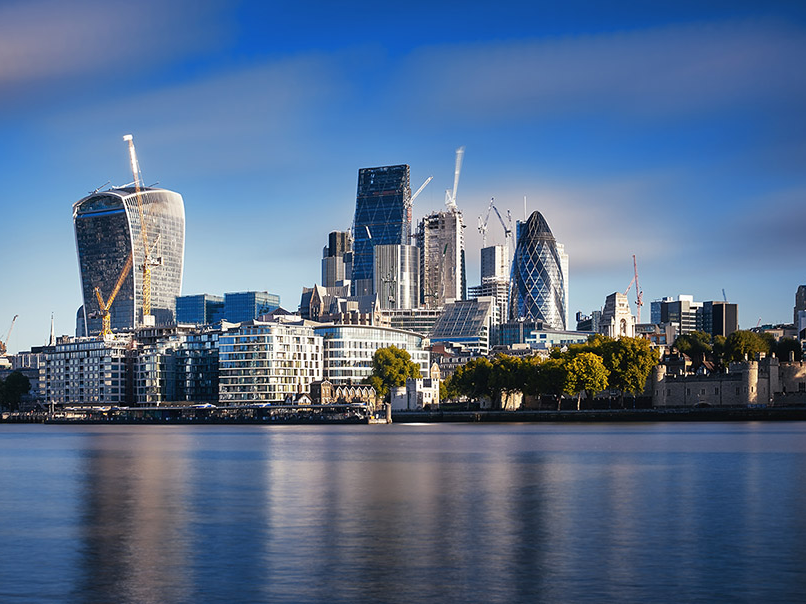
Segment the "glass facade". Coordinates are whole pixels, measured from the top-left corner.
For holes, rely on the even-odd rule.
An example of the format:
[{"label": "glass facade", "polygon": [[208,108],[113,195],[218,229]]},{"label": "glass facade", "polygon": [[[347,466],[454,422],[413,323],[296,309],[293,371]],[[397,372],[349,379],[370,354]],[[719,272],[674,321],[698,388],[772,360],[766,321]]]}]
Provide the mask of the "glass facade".
[{"label": "glass facade", "polygon": [[235,323],[253,320],[260,316],[271,312],[277,309],[280,305],[280,296],[267,292],[254,292],[225,293],[224,300],[224,319]]},{"label": "glass facade", "polygon": [[372,356],[377,349],[393,345],[406,351],[410,354],[412,361],[420,365],[422,376],[427,376],[430,366],[430,355],[427,349],[428,340],[417,334],[395,329],[376,326],[354,325],[327,325],[314,328],[317,335],[322,336],[324,340],[324,378],[336,385],[359,384],[372,373]]},{"label": "glass facade", "polygon": [[493,297],[481,297],[475,299],[451,303],[446,305],[440,317],[434,326],[430,338],[433,343],[442,342],[447,342],[464,345],[470,349],[486,354],[489,350],[490,344],[490,336],[494,325],[499,322],[497,313],[498,308]]},{"label": "glass facade", "polygon": [[563,261],[557,247],[556,241],[543,216],[538,212],[533,212],[527,221],[519,225],[517,245],[512,264],[510,299],[510,319],[515,320],[523,318],[541,321],[552,328],[559,330],[566,330],[566,286]]},{"label": "glass facade", "polygon": [[376,245],[374,249],[374,282],[380,309],[409,309],[418,307],[419,291],[419,249],[412,245]]},{"label": "glass facade", "polygon": [[151,255],[160,263],[151,270],[151,311],[158,325],[174,323],[176,298],[181,292],[184,251],[185,224],[184,205],[180,194],[167,190],[147,188],[140,190],[139,197],[143,212],[142,225],[135,188],[129,187],[95,193],[75,203],[73,207],[73,218],[83,298],[83,320],[86,327],[84,334],[92,335],[100,333],[102,318],[94,290],[97,286],[105,300],[109,298],[131,254],[133,264],[109,310],[112,330],[127,330],[142,324],[142,269],[146,255],[143,226]]},{"label": "glass facade", "polygon": [[352,279],[353,295],[366,295],[374,293],[373,282],[373,245],[408,245],[411,231],[411,207],[410,170],[408,164],[382,167],[359,169],[354,228]]},{"label": "glass facade", "polygon": [[183,323],[201,325],[217,323],[223,318],[224,306],[224,298],[220,296],[216,296],[208,294],[197,294],[199,295],[178,296],[176,299],[176,323]]}]

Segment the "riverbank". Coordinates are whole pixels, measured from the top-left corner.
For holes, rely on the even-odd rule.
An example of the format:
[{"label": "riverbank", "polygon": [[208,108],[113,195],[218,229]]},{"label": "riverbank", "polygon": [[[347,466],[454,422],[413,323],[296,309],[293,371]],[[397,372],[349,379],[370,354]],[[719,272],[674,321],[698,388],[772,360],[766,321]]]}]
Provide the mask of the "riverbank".
[{"label": "riverbank", "polygon": [[546,422],[639,422],[684,421],[706,422],[711,421],[806,421],[806,407],[775,407],[753,408],[695,408],[594,410],[540,411],[529,410],[521,411],[392,411],[392,423],[425,423],[458,422],[470,423],[487,422],[491,423]]},{"label": "riverbank", "polygon": [[[693,408],[538,411],[534,410],[508,411],[392,411],[392,423],[548,423],[647,422],[802,421],[806,421],[806,406],[789,407],[733,408]],[[258,416],[247,416],[224,409],[225,413],[217,413],[215,409],[189,416],[174,413],[129,415],[121,414],[86,417],[49,417],[46,413],[26,414],[4,414],[0,423],[95,424],[229,424],[297,425],[312,424],[387,424],[386,418],[375,418],[369,415],[325,414],[306,414],[302,413]]]}]

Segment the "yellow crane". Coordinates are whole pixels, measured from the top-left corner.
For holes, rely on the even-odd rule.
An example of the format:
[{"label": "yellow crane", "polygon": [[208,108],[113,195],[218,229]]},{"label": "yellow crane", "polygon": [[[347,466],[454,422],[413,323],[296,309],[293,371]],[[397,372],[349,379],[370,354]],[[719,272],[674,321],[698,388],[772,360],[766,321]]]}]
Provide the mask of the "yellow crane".
[{"label": "yellow crane", "polygon": [[101,336],[106,337],[112,335],[111,326],[111,316],[109,310],[131,269],[133,263],[132,254],[130,254],[114,288],[106,302],[104,300],[99,288],[95,286],[94,290],[99,306],[102,319],[102,325]]},{"label": "yellow crane", "polygon": [[0,356],[4,356],[7,351],[7,344],[9,340],[12,331],[15,323],[19,315],[15,314],[12,320],[11,325],[7,333],[5,340],[0,340]]},{"label": "yellow crane", "polygon": [[146,317],[151,315],[151,274],[152,268],[162,265],[162,259],[153,255],[159,241],[159,236],[153,247],[149,245],[147,227],[141,196],[141,178],[139,164],[137,158],[132,135],[128,134],[122,138],[128,142],[130,159],[135,188],[135,194],[140,222],[140,229],[144,252],[144,261],[142,267],[142,303],[143,323],[147,322]]}]

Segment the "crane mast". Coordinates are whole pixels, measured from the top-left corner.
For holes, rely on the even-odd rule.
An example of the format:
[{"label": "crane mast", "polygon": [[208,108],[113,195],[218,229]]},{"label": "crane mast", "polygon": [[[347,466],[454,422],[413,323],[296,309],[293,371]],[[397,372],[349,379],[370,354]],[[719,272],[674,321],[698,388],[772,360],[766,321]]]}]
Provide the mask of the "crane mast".
[{"label": "crane mast", "polygon": [[130,254],[124,267],[107,301],[104,300],[98,286],[93,289],[98,302],[102,319],[102,324],[101,337],[107,337],[112,335],[111,326],[111,319],[110,308],[130,271],[133,263],[132,254]]},{"label": "crane mast", "polygon": [[490,213],[494,205],[494,198],[491,198],[491,200],[484,217],[479,216],[478,228],[479,232],[482,236],[482,248],[486,247],[486,238]]},{"label": "crane mast", "polygon": [[643,304],[643,292],[639,286],[637,263],[636,257],[637,256],[633,255],[634,265],[634,277],[636,296],[637,322],[637,324],[641,324],[641,308]]},{"label": "crane mast", "polygon": [[456,150],[455,170],[453,188],[452,190],[446,190],[446,197],[445,201],[446,205],[449,210],[456,211],[457,209],[456,199],[463,158],[465,147],[463,146]]},{"label": "crane mast", "polygon": [[143,323],[148,325],[151,321],[145,318],[151,316],[151,269],[162,264],[162,258],[155,258],[153,254],[155,250],[149,245],[147,228],[141,195],[141,185],[142,179],[139,164],[137,158],[132,135],[127,133],[123,138],[128,144],[132,174],[134,179],[136,203],[140,220],[140,228],[144,252],[144,261],[142,267],[142,303]]},{"label": "crane mast", "polygon": [[4,340],[0,341],[0,356],[4,356],[7,351],[7,345],[14,326],[17,319],[19,315],[15,314],[13,318],[10,326]]}]

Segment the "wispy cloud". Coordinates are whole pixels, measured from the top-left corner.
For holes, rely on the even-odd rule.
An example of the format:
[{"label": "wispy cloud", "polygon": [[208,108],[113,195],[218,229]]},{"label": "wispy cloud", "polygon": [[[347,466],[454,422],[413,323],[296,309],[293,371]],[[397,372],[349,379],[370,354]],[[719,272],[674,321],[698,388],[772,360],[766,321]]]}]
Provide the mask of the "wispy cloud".
[{"label": "wispy cloud", "polygon": [[56,0],[32,0],[7,3],[0,7],[0,89],[5,95],[23,94],[30,85],[50,85],[79,76],[92,76],[100,80],[123,81],[141,75],[143,68],[156,62],[185,57],[215,44],[215,40],[226,32],[226,22],[220,19],[217,8],[222,3],[162,2],[155,0],[141,0],[137,2],[82,0],[63,2]]},{"label": "wispy cloud", "polygon": [[533,41],[500,42],[428,47],[413,54],[404,66],[405,78],[417,83],[417,93],[405,101],[416,105],[417,111],[441,117],[472,118],[487,121],[548,117],[559,114],[596,114],[602,117],[671,116],[689,114],[693,111],[719,111],[734,105],[760,102],[795,106],[806,101],[806,72],[802,67],[802,57],[806,55],[806,32],[790,25],[776,22],[741,21],[672,26],[656,29]]}]

